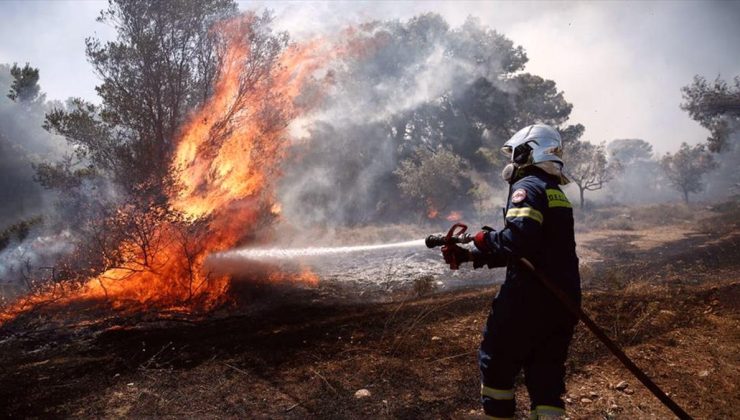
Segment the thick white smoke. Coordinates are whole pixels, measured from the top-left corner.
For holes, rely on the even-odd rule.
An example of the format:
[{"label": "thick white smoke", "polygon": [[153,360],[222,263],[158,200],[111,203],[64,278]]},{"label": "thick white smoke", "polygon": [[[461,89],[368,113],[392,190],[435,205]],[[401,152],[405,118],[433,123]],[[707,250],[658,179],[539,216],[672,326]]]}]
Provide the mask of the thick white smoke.
[{"label": "thick white smoke", "polygon": [[68,151],[63,138],[51,134],[42,128],[45,116],[54,104],[46,101],[43,94],[31,101],[14,101],[7,97],[12,81],[9,65],[0,64],[0,204],[0,284],[0,296],[28,288],[30,279],[48,279],[52,273],[40,273],[41,267],[52,267],[58,258],[72,251],[71,234],[54,224],[60,219],[55,205],[56,195],[45,190],[34,179],[34,164],[47,160],[55,160]]},{"label": "thick white smoke", "polygon": [[[458,96],[481,77],[496,83],[506,72],[502,58],[506,45],[487,45],[494,32],[473,18],[460,27],[451,29],[439,15],[428,14],[416,17],[406,22],[395,21],[373,22],[357,26],[335,41],[363,44],[361,51],[339,59],[334,65],[331,76],[333,82],[321,107],[310,115],[294,122],[293,131],[297,136],[292,158],[286,166],[279,190],[284,216],[296,225],[353,224],[385,220],[398,206],[397,179],[393,172],[398,166],[398,157],[408,156],[409,150],[402,150],[407,133],[400,132],[394,124],[425,106],[438,106],[446,100]],[[429,133],[429,141],[444,143]]]}]

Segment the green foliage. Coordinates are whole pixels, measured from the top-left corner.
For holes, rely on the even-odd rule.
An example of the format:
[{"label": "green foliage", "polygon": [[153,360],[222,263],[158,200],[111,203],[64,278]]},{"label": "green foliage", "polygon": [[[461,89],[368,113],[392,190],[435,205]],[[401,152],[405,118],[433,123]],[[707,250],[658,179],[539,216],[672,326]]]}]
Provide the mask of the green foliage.
[{"label": "green foliage", "polygon": [[[177,130],[191,109],[209,97],[222,53],[218,32],[210,29],[219,21],[237,13],[236,4],[229,0],[180,0],[164,2],[149,0],[124,1],[112,0],[97,20],[114,26],[118,35],[116,40],[105,43],[93,38],[86,39],[86,52],[89,60],[102,82],[96,89],[103,102],[98,106],[73,98],[63,107],[58,107],[48,113],[44,127],[51,132],[64,136],[73,149],[76,159],[60,164],[47,163],[38,166],[42,172],[38,177],[48,179],[45,185],[67,185],[78,166],[91,167],[92,171],[116,184],[126,194],[151,194],[159,197],[171,182],[169,163]],[[67,173],[57,172],[61,182],[50,181],[55,171],[67,168]]]},{"label": "green foliage", "polygon": [[[119,264],[145,256],[141,269],[150,269],[148,257],[160,247],[160,228],[185,226],[181,216],[170,209],[166,198],[178,188],[170,162],[176,141],[177,131],[190,112],[210,96],[225,49],[223,32],[213,28],[221,21],[238,13],[236,3],[230,0],[111,0],[98,19],[116,29],[117,39],[105,43],[93,38],[86,39],[86,55],[102,82],[96,89],[103,102],[97,105],[75,98],[46,112],[44,127],[48,132],[64,136],[69,147],[66,155],[55,161],[43,161],[34,165],[37,181],[46,188],[59,192],[59,210],[67,225],[73,227],[77,249],[70,275],[83,278]],[[246,67],[255,63],[254,77],[264,77],[263,67],[275,66],[270,60],[286,45],[283,36],[271,34],[267,27],[271,17],[266,15],[262,17],[253,16],[252,27],[244,27],[245,43],[251,47],[268,47],[251,63],[241,63]],[[120,245],[123,240],[139,247],[127,255],[121,255]],[[229,116],[225,116],[220,128],[228,129]]]},{"label": "green foliage", "polygon": [[574,125],[569,125],[563,128],[559,129],[563,143],[563,146],[566,147],[571,143],[577,142],[583,135],[585,131],[585,127],[579,123]]},{"label": "green foliage", "polygon": [[33,102],[39,99],[40,87],[38,83],[40,78],[39,73],[39,69],[31,67],[28,62],[22,68],[15,64],[11,67],[10,72],[13,80],[7,97],[14,101],[25,103]]},{"label": "green foliage", "polygon": [[417,149],[414,157],[405,160],[400,163],[399,167],[394,173],[398,176],[400,189],[406,198],[412,200],[422,209],[431,208],[438,211],[443,211],[452,207],[456,201],[463,197],[472,185],[466,174],[466,164],[464,160],[453,152],[443,148],[432,151],[425,149]]},{"label": "green foliage", "polygon": [[702,177],[711,170],[717,167],[715,160],[703,144],[699,144],[692,147],[683,142],[677,153],[672,154],[668,153],[661,158],[660,164],[667,178],[674,187],[683,193],[684,201],[689,203],[689,193],[697,193],[703,190],[705,186]]},{"label": "green foliage", "polygon": [[609,142],[606,149],[609,157],[620,162],[621,164],[626,165],[639,161],[647,161],[652,159],[653,149],[650,143],[641,139],[617,139]]},{"label": "green foliage", "polygon": [[[60,141],[40,127],[49,104],[43,95],[36,95],[33,99],[22,94],[14,100],[3,94],[0,98],[0,204],[0,225],[12,223],[39,212],[40,208],[44,206],[46,192],[33,179],[34,174],[32,163],[58,155],[60,150]],[[11,73],[15,70],[13,65],[0,64],[0,91],[5,92],[12,91],[12,85],[18,85],[18,81]],[[15,66],[16,74],[24,69]],[[23,88],[20,92],[26,92]]]},{"label": "green foliage", "polygon": [[[416,210],[425,210],[423,201],[442,192],[436,191],[413,191],[416,207],[409,207],[405,191],[416,190],[409,184],[399,185],[401,173],[408,180],[414,171],[423,170],[418,150],[433,154],[443,149],[465,162],[469,171],[476,174],[481,182],[503,184],[497,174],[506,163],[499,151],[504,142],[524,126],[538,122],[559,126],[566,135],[577,138],[584,128],[579,125],[564,127],[572,108],[554,82],[523,71],[527,60],[524,49],[473,17],[458,27],[451,27],[441,16],[429,13],[406,20],[375,21],[359,26],[345,36],[346,48],[350,53],[342,56],[331,75],[331,93],[323,104],[326,118],[314,124],[306,142],[310,147],[300,147],[300,161],[291,167],[283,181],[283,196],[296,201],[285,207],[301,209],[297,217],[312,223],[323,216],[328,221],[352,224],[387,217],[396,222]],[[460,199],[455,210],[470,208],[472,202]],[[446,204],[450,200],[437,197]],[[345,160],[337,157],[351,155]]]},{"label": "green foliage", "polygon": [[41,223],[43,219],[40,217],[36,217],[24,220],[23,220],[12,225],[0,231],[0,252],[9,245],[11,241],[16,241],[21,242],[26,239],[32,227]]},{"label": "green foliage", "polygon": [[730,84],[718,77],[711,83],[701,76],[695,76],[692,84],[682,88],[684,102],[680,105],[682,109],[688,112],[691,117],[712,133],[708,138],[708,149],[713,152],[719,152],[725,149],[731,133],[737,130],[740,125],[740,76],[736,76]]},{"label": "green foliage", "polygon": [[516,93],[513,104],[516,113],[512,123],[515,131],[535,122],[541,122],[556,127],[566,122],[572,109],[572,105],[565,100],[563,91],[558,91],[554,81],[545,79],[539,76],[524,73],[515,76],[512,81]]}]

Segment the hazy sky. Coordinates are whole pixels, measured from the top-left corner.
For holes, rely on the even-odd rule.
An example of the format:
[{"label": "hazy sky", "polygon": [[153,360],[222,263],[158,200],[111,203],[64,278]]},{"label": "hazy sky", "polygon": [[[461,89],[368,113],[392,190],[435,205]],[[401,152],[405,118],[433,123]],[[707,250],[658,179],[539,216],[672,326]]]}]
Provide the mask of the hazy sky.
[{"label": "hazy sky", "polygon": [[[267,7],[275,10],[280,28],[290,31],[297,37],[370,19],[406,19],[416,14],[432,11],[443,15],[452,26],[458,26],[470,15],[479,17],[482,21],[524,47],[530,59],[527,71],[555,80],[574,107],[570,121],[583,123],[587,128],[585,138],[594,142],[618,138],[643,138],[653,143],[658,152],[673,150],[683,141],[694,143],[704,140],[707,133],[679,109],[681,87],[691,82],[694,73],[713,78],[719,74],[728,79],[740,74],[740,1],[706,2],[673,1],[651,2],[382,2],[315,3],[258,1],[239,3],[242,9]],[[50,99],[64,99],[70,96],[81,96],[98,102],[94,89],[97,80],[84,56],[84,38],[91,35],[106,38],[112,36],[112,28],[94,21],[105,1],[0,1],[0,63],[28,62],[41,69],[41,86]]]}]

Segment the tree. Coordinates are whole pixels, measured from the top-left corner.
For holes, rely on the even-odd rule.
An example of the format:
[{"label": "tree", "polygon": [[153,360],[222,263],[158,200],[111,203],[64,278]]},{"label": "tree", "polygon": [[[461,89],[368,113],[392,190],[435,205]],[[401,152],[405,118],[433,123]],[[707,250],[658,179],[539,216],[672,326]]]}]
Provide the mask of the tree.
[{"label": "tree", "polygon": [[39,99],[40,87],[38,83],[40,78],[39,73],[39,69],[31,67],[27,62],[24,67],[20,67],[14,63],[10,70],[13,80],[7,97],[14,101],[26,103],[34,102]]},{"label": "tree", "polygon": [[[618,164],[620,168],[620,176],[609,184],[609,190],[612,197],[621,201],[634,203],[643,202],[653,202],[666,196],[664,181],[658,160],[653,156],[653,146],[647,141],[640,139],[615,139],[606,144],[607,160]],[[635,189],[637,185],[641,186]]]},{"label": "tree", "polygon": [[466,162],[452,151],[442,148],[436,150],[417,149],[414,158],[407,159],[401,162],[399,168],[394,172],[398,178],[398,185],[401,191],[407,198],[412,199],[418,204],[418,208],[426,210],[432,219],[439,212],[447,210],[471,188],[472,184],[466,174]]},{"label": "tree", "polygon": [[682,109],[688,112],[691,117],[712,133],[708,138],[708,149],[713,152],[720,152],[726,148],[729,135],[740,128],[740,76],[736,76],[731,85],[717,77],[712,84],[702,77],[695,76],[692,84],[681,89],[684,101],[681,105]]},{"label": "tree", "polygon": [[534,122],[539,122],[557,127],[564,123],[568,118],[573,106],[565,100],[564,92],[558,90],[555,82],[529,73],[515,75],[512,81],[516,94],[513,103],[516,114],[510,123],[514,132]]},{"label": "tree", "polygon": [[[495,175],[505,163],[499,150],[505,141],[524,126],[537,122],[561,126],[565,124],[572,108],[554,81],[523,72],[527,57],[523,48],[473,17],[458,27],[450,27],[442,16],[434,14],[424,14],[405,21],[394,20],[369,22],[343,34],[340,47],[346,53],[339,56],[330,74],[330,93],[322,103],[322,112],[307,130],[306,149],[296,162],[291,162],[281,183],[282,192],[296,208],[296,217],[313,224],[321,219],[344,223],[389,217],[402,218],[407,210],[414,210],[398,187],[398,173],[409,168],[400,162],[419,162],[418,150],[423,149],[435,154],[440,147],[464,160],[471,171],[481,174],[479,182],[504,183]],[[335,157],[351,154],[359,156],[340,161]],[[322,174],[320,182],[304,174]],[[333,164],[331,171],[326,171],[328,161]]]},{"label": "tree", "polygon": [[618,160],[623,165],[628,165],[640,161],[644,161],[651,160],[653,151],[652,145],[647,141],[640,139],[615,139],[608,143],[606,150],[610,159]]},{"label": "tree", "polygon": [[[220,33],[211,29],[216,23],[237,13],[236,4],[230,0],[181,0],[164,2],[151,0],[111,0],[98,19],[113,26],[117,32],[117,40],[105,43],[93,38],[86,38],[86,55],[102,83],[95,88],[102,99],[100,107],[76,98],[65,108],[57,108],[48,114],[45,127],[52,132],[63,135],[74,146],[80,165],[92,165],[101,176],[106,176],[126,193],[154,197],[160,195],[170,181],[169,163],[177,130],[191,110],[209,96],[222,53]],[[268,16],[261,23],[270,21]]]},{"label": "tree", "polygon": [[611,181],[620,168],[617,162],[610,162],[607,158],[604,144],[596,145],[586,141],[572,141],[564,147],[564,160],[567,164],[566,169],[567,176],[579,187],[580,209],[584,209],[584,195],[585,191],[594,191],[603,188],[604,184]]},{"label": "tree", "polygon": [[699,144],[692,147],[683,142],[680,148],[675,154],[667,153],[660,161],[661,166],[670,183],[677,189],[683,193],[684,202],[688,204],[689,200],[689,193],[697,193],[703,190],[705,186],[702,179],[705,174],[716,167],[717,165],[712,156],[706,149],[705,145]]},{"label": "tree", "polygon": [[569,125],[558,130],[560,134],[563,143],[563,147],[567,147],[569,144],[577,142],[582,137],[585,132],[585,128],[582,124],[578,123],[579,124]]},{"label": "tree", "polygon": [[[224,66],[236,66],[245,70],[238,81],[239,91],[232,108],[222,116],[207,135],[215,142],[234,126],[236,116],[244,116],[246,99],[258,83],[267,84],[287,41],[287,35],[270,31],[271,15],[247,14],[230,26],[222,22],[237,13],[236,4],[230,0],[177,0],[169,2],[150,0],[111,0],[99,19],[114,26],[118,35],[115,41],[104,43],[92,38],[86,39],[88,59],[102,81],[96,88],[103,102],[97,105],[78,99],[73,99],[47,113],[44,127],[50,132],[64,136],[73,153],[56,162],[45,162],[36,166],[36,179],[47,188],[60,192],[61,212],[70,216],[65,220],[75,230],[78,253],[74,259],[74,275],[82,278],[115,267],[140,265],[141,269],[157,269],[149,266],[167,230],[186,225],[184,217],[167,202],[180,188],[171,161],[179,128],[192,110],[208,98],[213,90],[218,70]],[[233,40],[252,52],[243,59],[224,62],[227,43]],[[272,101],[260,101],[250,112],[266,112]]]}]

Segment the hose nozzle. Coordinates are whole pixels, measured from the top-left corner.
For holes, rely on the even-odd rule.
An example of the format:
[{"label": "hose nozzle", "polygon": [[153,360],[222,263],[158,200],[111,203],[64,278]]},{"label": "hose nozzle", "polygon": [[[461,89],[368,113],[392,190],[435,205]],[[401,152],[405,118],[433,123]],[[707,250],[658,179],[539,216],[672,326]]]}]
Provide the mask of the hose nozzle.
[{"label": "hose nozzle", "polygon": [[463,233],[458,235],[452,236],[445,234],[433,234],[428,236],[425,240],[425,245],[429,248],[434,248],[450,244],[462,244],[471,242],[473,240],[473,236],[467,233]]},{"label": "hose nozzle", "polygon": [[446,244],[446,235],[444,234],[433,234],[428,236],[425,240],[425,244],[429,249],[434,248],[442,246]]}]

